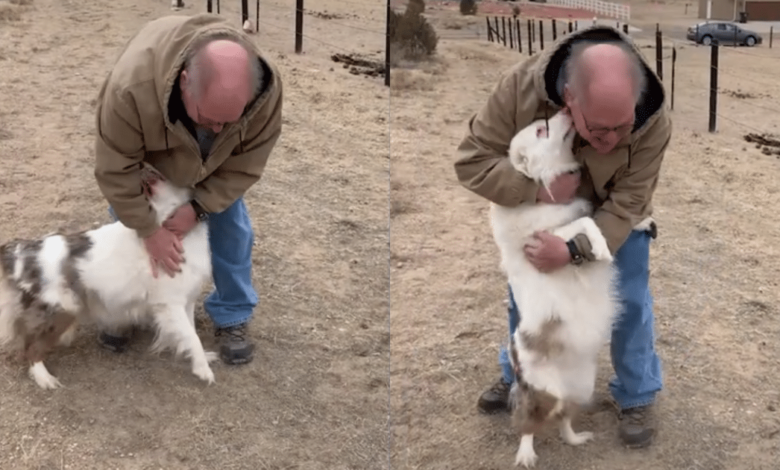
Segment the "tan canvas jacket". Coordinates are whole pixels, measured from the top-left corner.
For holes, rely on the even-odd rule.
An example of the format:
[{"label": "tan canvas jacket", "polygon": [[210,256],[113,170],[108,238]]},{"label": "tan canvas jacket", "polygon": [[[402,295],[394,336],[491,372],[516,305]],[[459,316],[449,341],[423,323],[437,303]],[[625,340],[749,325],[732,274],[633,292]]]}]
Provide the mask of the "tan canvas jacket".
[{"label": "tan canvas jacket", "polygon": [[[512,167],[507,156],[510,141],[517,132],[535,120],[554,115],[563,104],[556,87],[558,76],[567,57],[570,44],[582,38],[627,41],[642,60],[648,79],[648,89],[636,112],[635,129],[609,155],[600,155],[586,142],[578,136],[575,142],[576,156],[584,165],[579,194],[592,200],[595,208],[594,219],[604,235],[613,254],[621,247],[635,225],[652,213],[652,198],[658,181],[660,168],[671,137],[672,125],[666,105],[663,85],[648,65],[638,48],[619,30],[603,26],[593,26],[570,34],[560,39],[551,47],[514,66],[505,73],[488,98],[487,103],[469,120],[467,133],[457,149],[456,175],[464,187],[497,204],[511,207],[527,201],[535,201],[539,186]],[[585,235],[575,237],[575,243],[586,258],[591,259],[590,246]]]},{"label": "tan canvas jacket", "polygon": [[[140,161],[149,162],[174,184],[194,188],[194,198],[207,212],[219,212],[227,208],[260,179],[271,151],[280,135],[282,122],[282,85],[278,71],[242,32],[232,26],[227,18],[210,14],[200,14],[193,16],[167,16],[149,22],[126,44],[112,70],[103,83],[97,101],[96,119],[97,129],[95,175],[100,189],[122,223],[145,237],[158,229],[153,210],[141,190]],[[216,138],[206,159],[202,158],[196,137],[186,128],[183,120],[171,112],[175,100],[179,100],[178,77],[193,41],[211,35],[234,38],[248,45],[255,51],[263,69],[263,87],[258,96],[246,109],[240,121],[226,125]]]}]

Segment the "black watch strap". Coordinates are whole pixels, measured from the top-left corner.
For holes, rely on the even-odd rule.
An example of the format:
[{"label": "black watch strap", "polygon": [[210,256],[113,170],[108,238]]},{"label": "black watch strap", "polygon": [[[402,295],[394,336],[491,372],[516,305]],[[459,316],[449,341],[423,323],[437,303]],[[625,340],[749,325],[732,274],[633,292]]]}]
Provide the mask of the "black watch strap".
[{"label": "black watch strap", "polygon": [[196,215],[196,219],[201,222],[206,220],[208,217],[208,212],[196,201],[191,199],[190,203],[194,210]]},{"label": "black watch strap", "polygon": [[571,263],[575,265],[580,265],[585,260],[576,245],[573,239],[566,242],[571,258]]}]

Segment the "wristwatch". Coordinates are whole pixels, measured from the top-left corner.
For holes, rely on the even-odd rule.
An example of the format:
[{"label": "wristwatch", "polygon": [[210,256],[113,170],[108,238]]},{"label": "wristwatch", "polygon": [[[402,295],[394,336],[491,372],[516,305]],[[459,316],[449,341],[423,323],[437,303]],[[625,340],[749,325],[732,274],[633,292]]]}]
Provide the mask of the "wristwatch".
[{"label": "wristwatch", "polygon": [[573,239],[566,242],[571,258],[572,258],[571,263],[574,265],[579,265],[583,263],[584,259],[582,255],[576,245]]},{"label": "wristwatch", "polygon": [[208,213],[196,200],[191,200],[190,203],[194,210],[196,215],[196,219],[200,222],[205,222],[208,218]]}]

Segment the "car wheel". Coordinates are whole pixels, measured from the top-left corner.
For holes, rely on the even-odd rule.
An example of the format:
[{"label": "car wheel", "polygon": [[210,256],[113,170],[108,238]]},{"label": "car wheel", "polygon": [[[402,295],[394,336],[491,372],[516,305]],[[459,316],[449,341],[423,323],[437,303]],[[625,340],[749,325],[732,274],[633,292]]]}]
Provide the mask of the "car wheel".
[{"label": "car wheel", "polygon": [[748,36],[745,41],[745,44],[749,47],[753,47],[756,43],[756,38],[752,36]]},{"label": "car wheel", "polygon": [[712,41],[712,37],[708,35],[706,35],[701,38],[701,44],[707,46],[711,45]]}]

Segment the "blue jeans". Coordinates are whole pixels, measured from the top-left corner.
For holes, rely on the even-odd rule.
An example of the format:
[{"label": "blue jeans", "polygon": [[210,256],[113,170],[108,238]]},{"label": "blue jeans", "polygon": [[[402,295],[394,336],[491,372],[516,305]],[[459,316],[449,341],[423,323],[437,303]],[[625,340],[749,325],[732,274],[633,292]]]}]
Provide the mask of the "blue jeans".
[{"label": "blue jeans", "polygon": [[[213,280],[216,288],[209,294],[204,303],[205,310],[217,328],[222,328],[242,324],[251,319],[255,307],[259,300],[252,283],[252,251],[254,240],[254,234],[249,216],[243,198],[239,199],[221,213],[211,213],[208,218]],[[109,212],[114,220],[117,220],[113,209],[109,206]]]},{"label": "blue jeans", "polygon": [[[613,329],[610,343],[612,363],[615,373],[609,383],[610,392],[620,408],[624,409],[651,404],[663,385],[660,360],[654,348],[654,327],[653,302],[649,287],[649,248],[651,237],[649,232],[632,231],[625,243],[616,253],[615,264],[619,271],[619,293],[624,311]],[[510,287],[508,314],[510,337],[518,326],[521,317]],[[506,348],[502,347],[499,358],[504,381],[511,384],[514,379]]]}]

